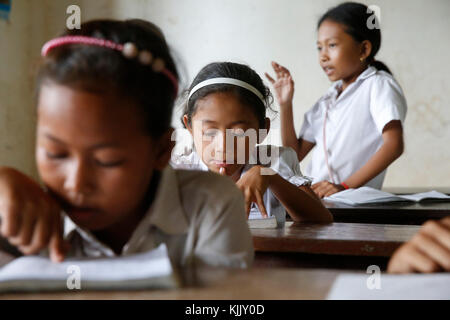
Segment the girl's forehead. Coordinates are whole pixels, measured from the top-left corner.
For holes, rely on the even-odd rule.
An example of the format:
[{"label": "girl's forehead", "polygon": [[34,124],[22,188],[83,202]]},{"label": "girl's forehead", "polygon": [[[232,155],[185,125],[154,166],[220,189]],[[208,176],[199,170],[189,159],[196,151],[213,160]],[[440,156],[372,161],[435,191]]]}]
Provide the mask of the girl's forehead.
[{"label": "girl's forehead", "polygon": [[38,129],[44,127],[48,130],[56,131],[62,135],[75,135],[78,131],[80,135],[85,134],[90,134],[99,136],[106,135],[116,132],[139,133],[142,131],[142,122],[136,108],[132,105],[106,95],[96,94],[74,89],[64,86],[53,84],[42,86],[39,96],[38,107]]},{"label": "girl's forehead", "polygon": [[340,23],[332,21],[333,20],[324,20],[320,26],[318,32],[318,40],[320,41],[324,41],[329,39],[327,38],[338,38],[342,37],[343,34],[346,34],[345,30],[345,26]]},{"label": "girl's forehead", "polygon": [[257,117],[252,109],[248,106],[240,101],[233,92],[218,92],[210,94],[203,98],[197,101],[196,105],[197,107],[193,117],[198,119],[209,120],[214,119],[219,122],[228,122],[231,120],[238,121],[242,120],[247,121],[257,120]]}]

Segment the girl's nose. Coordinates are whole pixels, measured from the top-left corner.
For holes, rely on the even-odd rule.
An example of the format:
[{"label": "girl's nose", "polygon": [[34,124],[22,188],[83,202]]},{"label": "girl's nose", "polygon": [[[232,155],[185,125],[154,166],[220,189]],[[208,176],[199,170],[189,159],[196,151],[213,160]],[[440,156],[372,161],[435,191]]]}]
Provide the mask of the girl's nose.
[{"label": "girl's nose", "polygon": [[92,193],[93,189],[92,178],[92,173],[90,172],[89,165],[82,160],[78,160],[73,162],[68,165],[65,182],[64,183],[64,188],[68,194],[72,201],[77,202],[75,203],[83,202],[86,196]]},{"label": "girl's nose", "polygon": [[230,139],[227,135],[225,131],[219,133],[216,138],[215,145],[215,152],[217,160],[227,161],[227,159],[234,159],[234,153],[233,142],[235,141],[227,141],[227,139]]}]

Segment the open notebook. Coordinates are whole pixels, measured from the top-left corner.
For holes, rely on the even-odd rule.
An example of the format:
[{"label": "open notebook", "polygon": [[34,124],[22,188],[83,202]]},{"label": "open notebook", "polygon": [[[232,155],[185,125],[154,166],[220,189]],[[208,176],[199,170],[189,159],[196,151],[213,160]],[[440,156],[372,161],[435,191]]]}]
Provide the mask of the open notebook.
[{"label": "open notebook", "polygon": [[393,202],[408,201],[418,202],[424,200],[446,200],[450,201],[450,196],[436,191],[432,191],[408,195],[396,195],[386,192],[368,187],[363,187],[356,189],[350,189],[339,192],[323,199],[327,201],[338,202],[353,205],[357,205],[372,204]]},{"label": "open notebook", "polygon": [[381,274],[379,280],[374,280],[374,274],[345,274],[338,276],[328,294],[327,299],[332,300],[376,300],[380,299],[393,300],[403,299],[405,300],[430,299],[437,300],[441,299],[450,300],[450,273],[438,273],[434,274],[419,274],[401,275]]},{"label": "open notebook", "polygon": [[120,257],[108,258],[67,259],[60,263],[53,263],[47,258],[39,256],[28,256],[18,258],[0,268],[0,292],[18,292],[67,291],[77,291],[78,287],[82,290],[130,290],[160,288],[174,288],[180,285],[179,279],[174,270],[169,259],[166,246],[162,244],[157,249],[144,253]]}]

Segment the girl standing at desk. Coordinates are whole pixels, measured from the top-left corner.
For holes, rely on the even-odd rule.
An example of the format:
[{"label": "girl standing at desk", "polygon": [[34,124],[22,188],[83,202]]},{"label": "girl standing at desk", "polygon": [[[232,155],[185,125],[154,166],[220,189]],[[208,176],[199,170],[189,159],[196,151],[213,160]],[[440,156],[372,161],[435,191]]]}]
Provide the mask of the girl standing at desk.
[{"label": "girl standing at desk", "polygon": [[318,38],[317,45],[320,65],[329,79],[335,83],[304,117],[304,122],[297,139],[294,128],[292,105],[294,83],[288,70],[276,63],[272,63],[276,76],[276,80],[265,74],[274,86],[281,111],[282,143],[296,150],[299,162],[315,147],[306,174],[314,179],[313,190],[321,198],[349,188],[355,188],[366,185],[380,190],[385,176],[387,167],[403,153],[403,133],[402,124],[405,118],[407,106],[402,90],[388,68],[381,62],[374,59],[381,45],[381,34],[378,27],[369,28],[368,21],[376,19],[374,15],[367,13],[367,5],[348,2],[331,9],[322,16],[318,24]]}]

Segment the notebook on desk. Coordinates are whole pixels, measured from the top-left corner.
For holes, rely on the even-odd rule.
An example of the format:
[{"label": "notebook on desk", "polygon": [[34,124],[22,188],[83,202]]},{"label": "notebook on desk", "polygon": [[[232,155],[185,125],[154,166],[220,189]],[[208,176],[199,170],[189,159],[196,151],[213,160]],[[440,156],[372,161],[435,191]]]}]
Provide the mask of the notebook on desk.
[{"label": "notebook on desk", "polygon": [[383,191],[368,187],[361,187],[361,188],[345,190],[324,198],[326,201],[343,203],[354,206],[358,205],[373,204],[406,201],[419,202],[425,200],[429,200],[450,201],[450,196],[436,191],[432,191],[408,195],[396,195]]},{"label": "notebook on desk", "polygon": [[157,249],[144,253],[120,257],[108,258],[67,259],[60,263],[53,263],[48,258],[39,256],[28,256],[17,258],[0,268],[0,293],[7,292],[32,292],[55,291],[77,291],[72,289],[89,290],[131,290],[161,288],[174,288],[180,286],[180,281],[169,259],[166,246],[162,244]]}]

